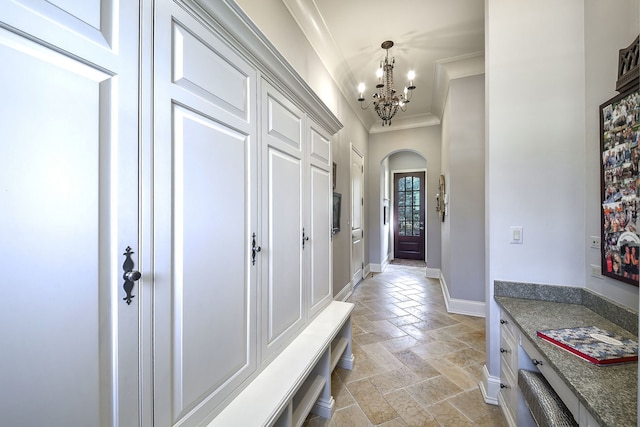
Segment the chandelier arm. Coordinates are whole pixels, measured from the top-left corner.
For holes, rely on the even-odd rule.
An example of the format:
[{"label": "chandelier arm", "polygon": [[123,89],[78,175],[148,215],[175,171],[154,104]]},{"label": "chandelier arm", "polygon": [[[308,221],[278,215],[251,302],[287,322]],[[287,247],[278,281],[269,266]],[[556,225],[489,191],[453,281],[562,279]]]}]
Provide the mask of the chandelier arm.
[{"label": "chandelier arm", "polygon": [[369,101],[365,106],[365,103],[363,99],[361,102],[360,100],[360,105],[362,110],[366,110],[373,102],[373,100]]}]

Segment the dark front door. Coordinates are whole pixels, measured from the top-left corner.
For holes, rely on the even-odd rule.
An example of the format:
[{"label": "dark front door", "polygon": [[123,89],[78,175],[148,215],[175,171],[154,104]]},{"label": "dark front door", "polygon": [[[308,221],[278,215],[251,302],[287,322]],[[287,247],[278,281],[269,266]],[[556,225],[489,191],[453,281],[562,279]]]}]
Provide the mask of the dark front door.
[{"label": "dark front door", "polygon": [[408,173],[394,173],[394,258],[407,259],[425,260],[425,172],[410,172]]}]

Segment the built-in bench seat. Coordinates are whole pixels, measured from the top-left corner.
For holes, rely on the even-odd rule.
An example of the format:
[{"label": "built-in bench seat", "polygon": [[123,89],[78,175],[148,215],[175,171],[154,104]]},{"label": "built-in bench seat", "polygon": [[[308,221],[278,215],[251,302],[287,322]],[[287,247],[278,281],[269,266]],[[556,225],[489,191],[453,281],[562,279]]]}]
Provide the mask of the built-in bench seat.
[{"label": "built-in bench seat", "polygon": [[302,425],[307,416],[311,412],[329,419],[333,412],[335,403],[331,393],[331,373],[336,366],[351,370],[354,362],[351,341],[351,313],[354,307],[352,303],[333,301],[267,366],[263,369],[255,379],[242,390],[208,426],[215,427],[244,426],[272,426],[285,427]]},{"label": "built-in bench seat", "polygon": [[522,393],[524,399],[536,423],[540,427],[577,427],[578,424],[567,407],[541,373],[522,369],[518,373],[518,385]]}]

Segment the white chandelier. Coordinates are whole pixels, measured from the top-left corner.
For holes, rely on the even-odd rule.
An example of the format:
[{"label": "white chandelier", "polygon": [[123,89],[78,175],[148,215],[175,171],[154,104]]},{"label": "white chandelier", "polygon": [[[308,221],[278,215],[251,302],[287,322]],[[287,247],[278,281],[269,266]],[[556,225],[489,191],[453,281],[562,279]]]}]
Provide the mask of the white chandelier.
[{"label": "white chandelier", "polygon": [[409,71],[408,76],[409,84],[404,89],[403,94],[397,95],[394,85],[393,70],[395,62],[395,58],[389,58],[389,49],[394,46],[394,41],[386,41],[381,44],[382,48],[386,50],[386,55],[376,73],[378,79],[377,92],[372,95],[372,99],[368,104],[364,104],[365,99],[364,96],[365,86],[363,82],[358,85],[359,99],[363,110],[367,109],[372,102],[377,115],[382,119],[383,125],[391,125],[391,120],[395,115],[399,109],[404,112],[407,108],[407,105],[410,101],[412,92],[416,87],[413,82],[415,75],[415,71]]}]

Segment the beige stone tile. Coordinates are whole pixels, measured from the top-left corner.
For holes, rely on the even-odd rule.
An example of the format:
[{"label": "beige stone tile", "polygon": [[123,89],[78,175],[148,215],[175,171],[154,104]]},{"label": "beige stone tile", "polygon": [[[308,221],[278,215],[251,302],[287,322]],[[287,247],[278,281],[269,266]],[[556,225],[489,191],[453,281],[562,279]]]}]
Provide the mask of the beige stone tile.
[{"label": "beige stone tile", "polygon": [[474,426],[479,427],[508,427],[506,420],[499,407],[495,407],[491,412],[480,418],[474,422]]},{"label": "beige stone tile", "polygon": [[[452,353],[465,346],[462,344],[458,344],[449,342],[445,342],[437,340],[432,340],[424,344],[412,348],[412,351],[421,357],[425,359],[430,358],[441,357],[447,354]],[[428,341],[429,337],[427,334],[424,339]]]},{"label": "beige stone tile", "polygon": [[411,324],[407,325],[403,325],[399,327],[401,330],[418,340],[426,340],[429,338],[427,334],[428,330],[422,329],[415,326],[415,324]]},{"label": "beige stone tile", "polygon": [[391,392],[422,381],[423,379],[410,369],[402,365],[402,368],[391,371],[375,376],[369,377],[370,382],[375,386],[377,390],[384,394],[385,393]]},{"label": "beige stone tile", "polygon": [[477,364],[482,362],[485,360],[485,356],[484,352],[481,352],[472,348],[466,348],[447,355],[447,361],[459,367],[463,368],[467,366]]},{"label": "beige stone tile", "polygon": [[485,403],[481,393],[477,386],[475,389],[467,391],[452,397],[446,400],[451,404],[468,418],[475,422],[475,421],[492,412],[497,407]]},{"label": "beige stone tile", "polygon": [[439,425],[429,413],[414,399],[404,390],[399,390],[384,395],[385,398],[389,403],[402,418],[408,427],[439,427]]},{"label": "beige stone tile", "polygon": [[358,343],[360,345],[364,345],[381,342],[381,341],[385,341],[390,339],[395,338],[395,336],[384,331],[378,332],[371,332],[364,334],[357,335],[352,337],[354,342]]},{"label": "beige stone tile", "polygon": [[463,390],[443,375],[441,375],[426,380],[415,385],[407,387],[406,389],[412,396],[415,399],[424,406],[430,406],[447,398],[463,391]]},{"label": "beige stone tile", "polygon": [[481,317],[468,316],[456,314],[452,314],[451,317],[476,329],[480,329],[484,330],[486,325],[486,319]]},{"label": "beige stone tile", "polygon": [[347,383],[347,387],[368,419],[374,424],[380,424],[391,420],[399,416],[393,408],[384,398],[383,396],[368,379]]},{"label": "beige stone tile", "polygon": [[396,303],[396,306],[402,309],[406,309],[405,310],[412,307],[421,306],[422,304],[416,301],[409,298],[409,300],[401,302]]},{"label": "beige stone tile", "polygon": [[420,357],[414,353],[409,349],[403,351],[394,353],[397,358],[406,366],[410,369],[420,377],[424,379],[432,378],[441,374],[438,370],[433,367],[429,362]]},{"label": "beige stone tile", "polygon": [[390,319],[389,318],[389,322],[396,326],[399,326],[411,324],[419,322],[423,320],[419,318],[412,315],[407,315],[398,317]]},{"label": "beige stone tile", "polygon": [[376,362],[364,355],[356,356],[355,362],[352,370],[348,370],[338,367],[335,371],[339,376],[342,381],[346,384],[350,382],[355,381],[385,372],[387,371],[379,366]]},{"label": "beige stone tile", "polygon": [[422,342],[417,340],[409,335],[406,335],[401,337],[395,338],[381,342],[381,345],[390,351],[395,353],[412,347],[421,344]]},{"label": "beige stone tile", "polygon": [[478,381],[466,371],[463,369],[451,364],[444,360],[429,359],[429,363],[443,375],[463,390],[474,388],[475,389],[478,385]]},{"label": "beige stone tile", "polygon": [[413,301],[409,296],[405,295],[404,295],[403,291],[399,291],[389,294],[391,296],[397,300],[397,302],[402,302]]},{"label": "beige stone tile", "polygon": [[364,316],[375,313],[372,309],[367,306],[363,304],[357,304],[352,312],[352,318],[356,317],[357,316]]},{"label": "beige stone tile", "polygon": [[429,310],[424,306],[421,305],[417,306],[405,308],[403,309],[408,313],[417,317],[421,319],[426,316],[429,312]]},{"label": "beige stone tile", "polygon": [[376,427],[406,427],[408,426],[404,421],[402,418],[399,417],[379,425]]},{"label": "beige stone tile", "polygon": [[358,405],[354,405],[335,411],[331,419],[329,420],[316,416],[311,418],[308,418],[304,425],[307,427],[348,427],[346,426],[371,427],[373,425]]},{"label": "beige stone tile", "polygon": [[473,426],[473,422],[449,403],[449,402],[445,401],[427,407],[427,411],[439,422],[441,426],[449,426],[462,427]]},{"label": "beige stone tile", "polygon": [[414,323],[413,325],[418,328],[425,330],[431,331],[446,327],[451,325],[451,323],[447,323],[435,318],[435,316],[431,313],[425,316],[421,322]]},{"label": "beige stone tile", "polygon": [[[482,368],[485,363],[485,319],[447,313],[439,280],[424,278],[424,268],[410,268],[391,265],[383,273],[370,275],[355,288],[349,300],[356,304],[353,316],[353,352],[356,359],[353,372],[338,368],[332,378],[332,394],[336,402],[336,411],[330,421],[317,417],[308,419],[305,425],[315,427],[350,427],[463,426],[507,427],[499,408],[484,404],[477,386],[482,379]],[[358,400],[354,390],[361,396]]]},{"label": "beige stone tile", "polygon": [[475,329],[468,325],[463,323],[457,323],[442,329],[441,331],[453,337],[457,337],[460,335],[468,333],[473,332]]},{"label": "beige stone tile", "polygon": [[483,366],[485,365],[485,361],[483,357],[483,361],[480,363],[466,366],[464,369],[476,382],[476,383],[480,383],[483,379]]},{"label": "beige stone tile", "polygon": [[363,345],[362,348],[368,355],[371,359],[378,363],[379,366],[386,370],[390,370],[399,369],[405,366],[395,356],[380,343],[371,343],[373,344]]},{"label": "beige stone tile", "polygon": [[403,336],[407,334],[387,320],[379,320],[377,321],[372,321],[372,325],[374,329],[373,332],[379,333],[379,334],[388,336],[389,338],[393,338]]},{"label": "beige stone tile", "polygon": [[484,330],[478,330],[476,331],[460,335],[456,338],[464,342],[468,345],[475,348],[480,351],[484,351],[485,347],[486,339]]},{"label": "beige stone tile", "polygon": [[460,339],[451,335],[447,332],[447,328],[441,328],[439,329],[430,330],[426,333],[428,337],[438,341],[450,344],[450,348],[461,349],[470,347]]},{"label": "beige stone tile", "polygon": [[352,405],[356,403],[355,400],[339,376],[335,371],[331,377],[331,393],[335,401],[335,409],[338,410]]}]

